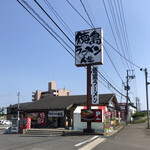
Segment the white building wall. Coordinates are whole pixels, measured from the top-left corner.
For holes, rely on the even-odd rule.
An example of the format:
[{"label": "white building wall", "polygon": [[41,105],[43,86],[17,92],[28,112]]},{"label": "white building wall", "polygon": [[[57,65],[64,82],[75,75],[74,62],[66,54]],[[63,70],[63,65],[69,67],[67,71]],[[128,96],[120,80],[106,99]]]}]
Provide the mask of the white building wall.
[{"label": "white building wall", "polygon": [[[75,109],[73,119],[74,130],[79,131],[84,131],[82,130],[87,128],[87,122],[81,122],[81,109],[85,108],[83,106],[79,106]],[[91,127],[93,130],[94,128],[96,132],[103,132],[104,130],[104,123],[97,123],[93,122],[91,123]],[[97,109],[93,107],[92,107],[92,109]]]}]

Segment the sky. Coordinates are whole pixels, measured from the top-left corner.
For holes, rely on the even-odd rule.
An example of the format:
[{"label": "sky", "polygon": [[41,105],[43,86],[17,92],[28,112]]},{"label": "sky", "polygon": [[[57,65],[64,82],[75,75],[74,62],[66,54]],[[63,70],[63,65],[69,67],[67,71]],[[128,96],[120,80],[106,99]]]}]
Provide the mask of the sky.
[{"label": "sky", "polygon": [[[37,90],[48,91],[48,82],[52,81],[56,81],[56,88],[59,89],[65,88],[71,91],[72,95],[81,95],[86,94],[86,69],[83,67],[75,67],[75,60],[56,40],[15,0],[1,0],[0,9],[0,16],[1,20],[0,27],[0,66],[1,70],[0,83],[0,107],[5,107],[18,102],[17,92],[21,92],[20,102],[27,102],[32,101],[32,93]],[[130,47],[130,55],[126,57],[128,60],[131,55],[134,64],[139,67],[133,66],[135,78],[129,81],[131,88],[129,92],[130,100],[135,103],[135,97],[139,97],[141,104],[141,109],[146,109],[145,84],[145,75],[143,71],[140,71],[140,68],[147,68],[149,73],[150,69],[149,60],[150,53],[149,49],[150,33],[149,26],[150,28],[150,1],[148,0],[131,0],[122,0],[127,33]],[[73,9],[66,0],[47,0],[67,25],[73,33],[70,33],[65,29],[43,0],[37,0],[41,5],[74,43],[75,39],[75,32],[81,30],[92,29]],[[104,41],[104,45],[107,51],[103,53],[104,60],[103,65],[99,65],[99,72],[103,74],[108,79],[112,85],[124,94],[126,94],[122,82],[126,82],[127,69],[122,62],[126,63],[126,61],[122,58]],[[113,47],[118,50],[117,46],[115,42],[104,5],[103,0],[82,0],[82,1],[95,28],[102,27],[104,39]],[[75,48],[58,29],[46,15],[39,8],[34,1],[26,0],[26,1],[47,23],[74,51]],[[115,93],[117,97],[118,102],[125,102],[125,98],[123,98],[114,90],[109,85],[104,82],[105,86],[101,83],[103,80],[99,77],[100,82],[99,83],[98,89],[99,94],[110,93]],[[71,3],[89,23],[91,23],[80,1],[70,0]],[[110,10],[108,0],[104,0],[113,28],[116,37],[117,36],[117,32],[113,23]],[[122,79],[120,79],[113,66],[111,60],[112,61]],[[120,0],[114,0],[112,2],[115,9],[115,3]],[[132,75],[133,71],[129,71],[129,75]],[[148,81],[150,81],[150,75],[148,74]],[[119,38],[117,38],[117,42],[119,43]],[[121,47],[119,44],[119,48],[121,51]],[[107,53],[109,54],[111,61],[108,56]]]}]

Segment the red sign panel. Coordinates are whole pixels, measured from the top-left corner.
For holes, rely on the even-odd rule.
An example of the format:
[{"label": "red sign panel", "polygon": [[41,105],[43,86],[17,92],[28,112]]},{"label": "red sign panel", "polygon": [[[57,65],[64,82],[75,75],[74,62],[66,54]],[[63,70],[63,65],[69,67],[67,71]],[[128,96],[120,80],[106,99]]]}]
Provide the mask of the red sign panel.
[{"label": "red sign panel", "polygon": [[119,103],[120,109],[121,109],[120,112],[121,113],[120,116],[122,121],[126,121],[126,103]]},{"label": "red sign panel", "polygon": [[103,113],[102,109],[98,109],[100,110],[95,110],[95,122],[103,122],[103,118],[102,115],[103,117],[102,113]]}]

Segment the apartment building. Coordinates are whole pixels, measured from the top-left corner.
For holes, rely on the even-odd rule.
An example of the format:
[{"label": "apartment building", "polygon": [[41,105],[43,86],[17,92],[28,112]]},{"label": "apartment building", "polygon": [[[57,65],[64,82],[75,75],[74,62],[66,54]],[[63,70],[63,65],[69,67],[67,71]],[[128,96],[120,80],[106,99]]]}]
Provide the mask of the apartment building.
[{"label": "apartment building", "polygon": [[48,83],[48,91],[35,90],[37,91],[33,92],[31,93],[33,93],[32,97],[33,97],[32,101],[36,101],[47,96],[70,96],[71,94],[72,93],[68,90],[64,88],[62,89],[58,89],[57,91],[56,86],[56,82],[54,81],[52,81]]}]

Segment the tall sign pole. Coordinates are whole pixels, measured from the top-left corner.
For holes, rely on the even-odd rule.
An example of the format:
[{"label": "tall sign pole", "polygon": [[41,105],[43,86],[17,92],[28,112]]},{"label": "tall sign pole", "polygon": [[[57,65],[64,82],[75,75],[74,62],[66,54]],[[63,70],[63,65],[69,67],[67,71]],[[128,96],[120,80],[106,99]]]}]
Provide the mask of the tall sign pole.
[{"label": "tall sign pole", "polygon": [[[87,65],[87,109],[90,110],[91,108],[91,65]],[[87,129],[83,130],[86,132],[92,132],[91,126],[91,122],[87,122]]]},{"label": "tall sign pole", "polygon": [[[91,110],[91,66],[94,65],[98,65],[103,64],[103,32],[101,28],[97,28],[95,29],[85,30],[76,32],[75,37],[75,65],[78,67],[83,66],[87,66],[87,111],[90,110]],[[91,129],[91,121],[87,121],[87,129],[84,129],[83,132],[87,132],[89,133],[94,132],[94,129]]]}]

